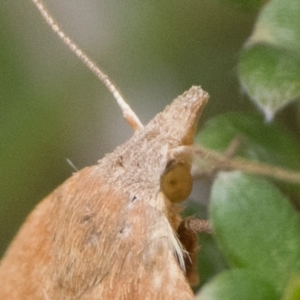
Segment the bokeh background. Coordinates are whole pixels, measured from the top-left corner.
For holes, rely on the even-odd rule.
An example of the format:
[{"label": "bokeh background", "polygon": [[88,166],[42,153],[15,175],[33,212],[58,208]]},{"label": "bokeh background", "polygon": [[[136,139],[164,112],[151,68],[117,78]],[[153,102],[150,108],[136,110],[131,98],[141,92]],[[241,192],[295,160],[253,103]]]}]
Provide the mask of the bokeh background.
[{"label": "bokeh background", "polygon": [[[0,257],[27,215],[37,203],[71,175],[74,170],[65,160],[69,158],[78,169],[92,164],[130,137],[132,132],[123,119],[115,101],[103,86],[61,42],[46,25],[30,0],[1,0],[0,5]],[[200,85],[211,94],[211,98],[199,126],[211,117],[227,111],[256,111],[255,107],[242,92],[239,86],[236,71],[239,54],[243,44],[251,32],[256,18],[259,1],[252,1],[254,8],[237,1],[199,0],[191,1],[156,1],[46,0],[45,4],[65,31],[110,75],[140,118],[145,124],[175,98],[193,85]]]}]

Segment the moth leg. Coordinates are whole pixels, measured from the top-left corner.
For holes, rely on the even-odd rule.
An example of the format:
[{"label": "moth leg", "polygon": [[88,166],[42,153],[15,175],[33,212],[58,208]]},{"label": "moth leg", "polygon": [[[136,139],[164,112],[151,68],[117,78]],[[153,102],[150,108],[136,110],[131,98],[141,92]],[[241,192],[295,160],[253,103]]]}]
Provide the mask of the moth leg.
[{"label": "moth leg", "polygon": [[212,232],[211,224],[210,224],[209,220],[202,219],[198,219],[194,217],[189,217],[183,220],[183,222],[188,223],[184,226],[187,226],[192,230],[199,233],[204,233],[211,234]]},{"label": "moth leg", "polygon": [[210,223],[208,220],[200,220],[196,218],[192,217],[188,217],[183,220],[180,224],[177,231],[178,236],[180,241],[188,253],[189,254],[185,256],[186,276],[191,286],[196,286],[199,282],[199,276],[197,270],[197,254],[199,250],[200,246],[198,244],[198,239],[197,234],[198,232],[207,233],[211,233],[212,231]]}]

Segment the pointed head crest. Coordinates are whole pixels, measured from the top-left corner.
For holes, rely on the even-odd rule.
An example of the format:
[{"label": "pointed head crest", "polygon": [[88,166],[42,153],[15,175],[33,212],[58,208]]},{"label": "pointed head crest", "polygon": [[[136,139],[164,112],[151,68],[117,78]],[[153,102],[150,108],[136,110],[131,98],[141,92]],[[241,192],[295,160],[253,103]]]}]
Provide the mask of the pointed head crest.
[{"label": "pointed head crest", "polygon": [[186,145],[192,145],[196,131],[199,118],[207,102],[209,97],[208,93],[203,90],[200,86],[193,86],[187,91],[183,94],[174,100],[171,105],[167,106],[163,112],[158,114],[145,128],[145,131],[151,131],[152,127],[155,131],[158,127],[161,133],[167,136],[172,139],[177,140],[179,145],[185,146]]}]

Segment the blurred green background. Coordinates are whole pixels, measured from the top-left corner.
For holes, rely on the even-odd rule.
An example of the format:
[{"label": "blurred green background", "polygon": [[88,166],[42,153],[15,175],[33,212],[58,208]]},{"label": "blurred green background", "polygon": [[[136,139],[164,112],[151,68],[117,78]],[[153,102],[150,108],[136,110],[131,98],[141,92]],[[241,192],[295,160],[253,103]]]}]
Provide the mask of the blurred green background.
[{"label": "blurred green background", "polygon": [[[131,136],[132,131],[124,121],[114,99],[98,81],[57,38],[46,25],[30,0],[0,1],[0,204],[0,257],[27,215],[37,203],[72,174],[73,170],[65,159],[69,158],[78,169],[94,164],[106,153],[111,151]],[[46,0],[46,5],[62,27],[109,75],[121,90],[142,121],[146,123],[176,97],[193,85],[200,85],[211,94],[211,98],[199,125],[214,115],[229,111],[256,111],[255,106],[243,95],[238,83],[236,70],[240,49],[250,33],[257,14],[256,10],[246,5],[239,5],[232,1],[203,0],[193,1],[152,1]]]}]

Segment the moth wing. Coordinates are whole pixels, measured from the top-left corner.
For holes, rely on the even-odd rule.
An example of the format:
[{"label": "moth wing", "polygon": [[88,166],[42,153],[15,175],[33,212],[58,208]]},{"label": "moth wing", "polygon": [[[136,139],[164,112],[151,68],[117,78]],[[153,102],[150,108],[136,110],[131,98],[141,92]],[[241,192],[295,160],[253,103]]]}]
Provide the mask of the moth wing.
[{"label": "moth wing", "polygon": [[97,166],[93,166],[76,173],[57,189],[40,203],[28,218],[9,249],[0,266],[0,281],[2,285],[0,292],[0,299],[23,300],[78,299],[82,300],[113,299],[170,299],[175,297],[179,299],[191,299],[193,294],[183,272],[180,268],[170,246],[169,233],[166,229],[166,219],[162,212],[151,206],[142,199],[134,199],[129,195],[106,184],[107,180],[101,176]]},{"label": "moth wing", "polygon": [[0,267],[0,280],[1,284],[0,299],[22,300],[29,299],[33,300],[46,299],[76,299],[105,274],[112,267],[111,251],[114,247],[116,229],[122,216],[117,217],[122,211],[124,203],[119,201],[120,197],[116,195],[104,184],[105,180],[100,176],[96,165],[84,169],[76,173],[41,202],[28,217],[11,244],[1,262]]},{"label": "moth wing", "polygon": [[110,250],[115,255],[111,256],[110,271],[104,275],[101,280],[83,294],[80,300],[116,299],[127,300],[131,299],[135,300],[146,299],[152,300],[161,299],[192,299],[193,293],[189,285],[185,275],[181,269],[174,255],[170,242],[169,232],[166,228],[166,220],[162,212],[153,207],[141,199],[136,199],[133,201],[128,200],[126,207],[126,218]]}]

